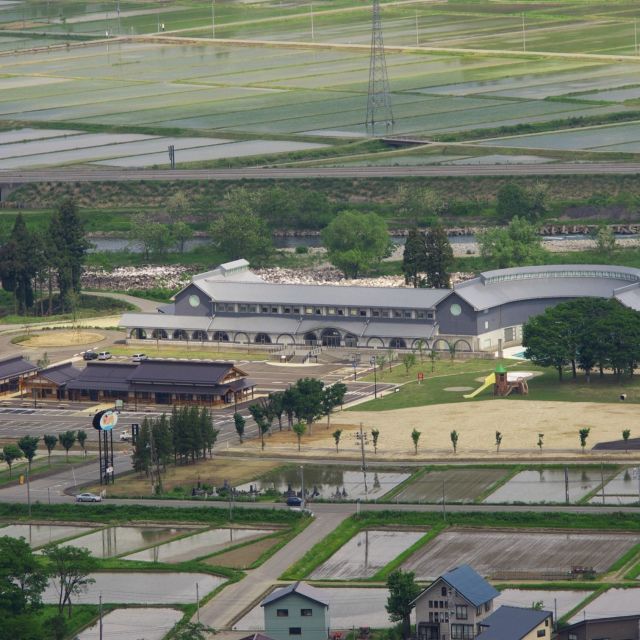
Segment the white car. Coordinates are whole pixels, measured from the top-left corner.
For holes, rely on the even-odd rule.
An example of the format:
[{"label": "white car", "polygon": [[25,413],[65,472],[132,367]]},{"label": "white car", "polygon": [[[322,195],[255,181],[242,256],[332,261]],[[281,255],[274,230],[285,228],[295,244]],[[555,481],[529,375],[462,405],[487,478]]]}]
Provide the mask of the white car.
[{"label": "white car", "polygon": [[88,493],[81,493],[76,495],[76,502],[101,502],[103,498],[99,495],[87,492]]},{"label": "white car", "polygon": [[112,355],[107,351],[103,351],[105,352],[100,352],[98,355],[98,360],[106,360],[111,359]]},{"label": "white car", "polygon": [[134,354],[132,357],[133,362],[139,363],[140,362],[147,359],[147,355],[143,353],[138,353],[140,354]]}]

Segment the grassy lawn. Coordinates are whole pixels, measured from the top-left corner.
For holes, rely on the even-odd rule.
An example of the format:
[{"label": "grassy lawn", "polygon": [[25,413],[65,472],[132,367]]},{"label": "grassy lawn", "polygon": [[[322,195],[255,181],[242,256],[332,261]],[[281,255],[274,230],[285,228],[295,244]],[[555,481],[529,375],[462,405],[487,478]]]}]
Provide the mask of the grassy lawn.
[{"label": "grassy lawn", "polygon": [[[464,399],[463,395],[470,392],[444,390],[453,387],[469,387],[474,390],[482,384],[477,378],[484,377],[492,372],[499,361],[495,360],[470,360],[458,363],[437,363],[434,375],[429,372],[430,362],[410,368],[408,376],[403,366],[397,367],[383,378],[378,375],[378,380],[403,384],[398,392],[379,399],[360,404],[352,410],[379,411],[445,403],[469,402],[493,399],[492,388],[488,388],[473,399]],[[635,403],[640,402],[640,376],[619,378],[610,373],[601,378],[597,375],[592,376],[590,383],[580,372],[576,380],[572,380],[570,371],[565,371],[562,382],[558,380],[558,373],[554,370],[541,368],[526,362],[509,360],[502,360],[510,371],[529,371],[541,374],[529,380],[529,396],[512,395],[508,398],[521,401],[534,400],[576,402],[602,402],[618,403],[620,393],[627,393],[627,402]],[[425,374],[425,380],[419,386],[416,379],[417,372],[422,370]]]},{"label": "grassy lawn", "polygon": [[[35,458],[32,464],[31,471],[31,480],[50,472],[57,472],[66,467],[67,464],[81,464],[93,460],[94,456],[74,455],[70,455],[67,463],[65,456],[52,456],[51,465],[48,464],[46,453],[40,452],[39,457]],[[8,469],[3,464],[4,469],[0,471],[0,486],[17,482],[20,475],[26,474],[27,464],[26,459],[13,464],[12,472],[10,478]]]},{"label": "grassy lawn", "polygon": [[269,356],[266,352],[234,351],[216,351],[215,349],[199,348],[195,345],[190,347],[184,346],[179,347],[161,346],[157,346],[154,340],[148,340],[148,344],[143,347],[130,347],[114,345],[110,350],[113,355],[119,355],[130,356],[143,351],[150,357],[173,358],[209,359],[216,360],[241,360],[262,361],[267,360]]}]

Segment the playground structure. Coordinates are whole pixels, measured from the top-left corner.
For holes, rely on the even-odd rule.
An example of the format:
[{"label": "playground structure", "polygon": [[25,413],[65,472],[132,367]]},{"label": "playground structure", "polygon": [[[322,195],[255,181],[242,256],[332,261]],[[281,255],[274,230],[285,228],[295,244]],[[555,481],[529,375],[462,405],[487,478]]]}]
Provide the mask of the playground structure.
[{"label": "playground structure", "polygon": [[493,395],[499,397],[506,397],[514,392],[523,395],[528,395],[528,385],[527,380],[534,375],[529,372],[513,372],[509,373],[503,365],[499,364],[494,371],[484,379],[483,383],[479,388],[468,394],[462,395],[466,399],[470,399],[475,397],[489,387],[493,385]]}]

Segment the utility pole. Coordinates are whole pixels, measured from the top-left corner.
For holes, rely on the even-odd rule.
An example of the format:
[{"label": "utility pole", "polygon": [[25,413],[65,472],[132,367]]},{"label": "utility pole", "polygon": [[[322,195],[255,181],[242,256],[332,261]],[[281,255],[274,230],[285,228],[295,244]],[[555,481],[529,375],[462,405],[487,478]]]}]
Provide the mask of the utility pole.
[{"label": "utility pole", "polygon": [[569,504],[569,483],[568,468],[566,465],[564,468],[565,490],[565,500],[566,504]]},{"label": "utility pole", "polygon": [[442,508],[443,520],[446,521],[446,502],[445,485],[445,481],[443,477],[442,486]]},{"label": "utility pole", "polygon": [[196,583],[196,591],[197,611],[197,622],[199,625],[200,621],[200,606],[199,589],[199,585],[197,581]]},{"label": "utility pole", "polygon": [[361,448],[362,468],[364,480],[365,496],[365,500],[367,500],[368,489],[367,484],[366,473],[367,471],[365,455],[364,440],[363,426],[360,422],[360,444]]},{"label": "utility pole", "polygon": [[212,27],[212,38],[215,39],[215,0],[212,0],[211,7]]},{"label": "utility pole", "polygon": [[522,34],[523,48],[523,52],[526,52],[526,40],[525,19],[525,14],[523,11],[522,16]]},{"label": "utility pole", "polygon": [[99,640],[103,640],[103,621],[102,600],[102,593],[100,593],[99,598]]},{"label": "utility pole", "polygon": [[28,466],[27,465],[26,476],[27,493],[28,503],[28,513],[29,517],[31,517],[32,511],[31,507],[30,486],[30,475]]},{"label": "utility pole", "polygon": [[637,20],[638,19],[634,18],[634,55],[638,55],[637,30]]},{"label": "utility pole", "polygon": [[300,464],[300,469],[301,491],[301,507],[304,509],[306,505],[305,495],[304,476],[304,466]]},{"label": "utility pole", "polygon": [[312,41],[315,41],[315,35],[314,20],[313,7],[313,3],[311,3],[310,6],[310,10],[311,30],[311,35]]},{"label": "utility pole", "polygon": [[415,20],[416,40],[416,46],[420,46],[419,39],[419,26],[418,15],[418,11],[416,8],[415,15]]}]

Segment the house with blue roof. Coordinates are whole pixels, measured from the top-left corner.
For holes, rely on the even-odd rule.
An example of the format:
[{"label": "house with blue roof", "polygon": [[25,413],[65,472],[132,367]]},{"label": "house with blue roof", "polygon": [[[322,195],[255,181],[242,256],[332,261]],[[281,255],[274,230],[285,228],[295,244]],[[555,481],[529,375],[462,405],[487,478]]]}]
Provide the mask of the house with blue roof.
[{"label": "house with blue roof", "polygon": [[416,615],[416,628],[418,640],[472,640],[481,632],[481,623],[494,612],[493,601],[500,593],[471,567],[465,564],[451,570],[439,577],[414,600]]},{"label": "house with blue roof", "polygon": [[543,639],[550,640],[553,629],[553,615],[551,611],[539,610],[531,608],[516,607],[503,605],[480,623],[480,633],[476,640],[532,640]]}]

